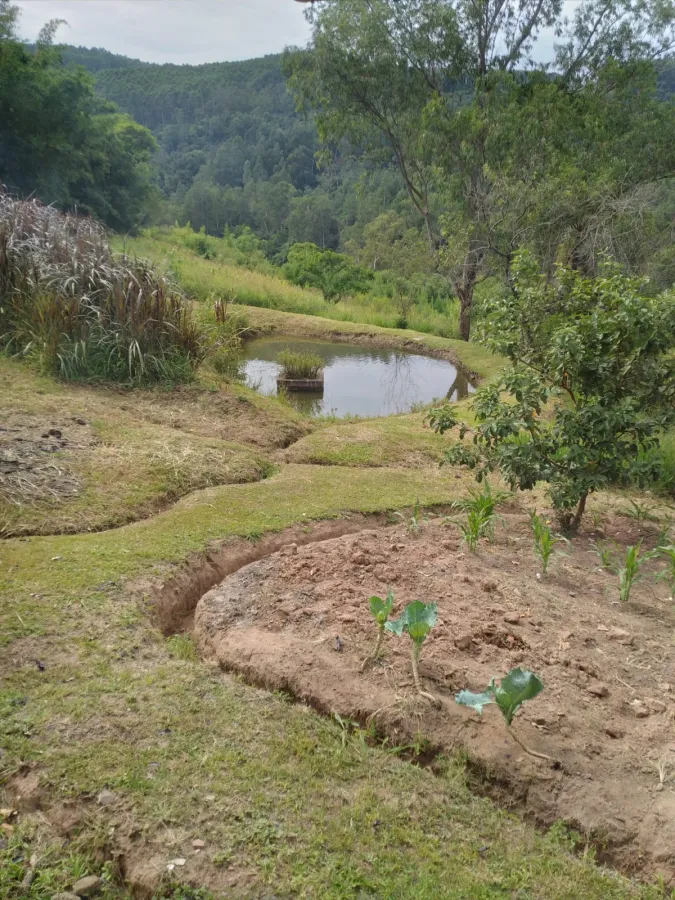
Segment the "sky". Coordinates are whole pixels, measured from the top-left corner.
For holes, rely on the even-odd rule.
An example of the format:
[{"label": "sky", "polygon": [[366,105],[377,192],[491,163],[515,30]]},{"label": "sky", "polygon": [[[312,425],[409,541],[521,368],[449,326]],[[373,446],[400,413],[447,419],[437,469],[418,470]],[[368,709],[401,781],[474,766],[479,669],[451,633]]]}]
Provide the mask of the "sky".
[{"label": "sky", "polygon": [[150,62],[199,63],[246,59],[281,52],[287,45],[305,45],[309,36],[309,28],[303,16],[304,4],[293,0],[13,0],[21,11],[19,32],[23,38],[33,41],[46,21],[57,18],[67,20],[56,35],[59,42],[90,47],[102,47],[116,53]]}]

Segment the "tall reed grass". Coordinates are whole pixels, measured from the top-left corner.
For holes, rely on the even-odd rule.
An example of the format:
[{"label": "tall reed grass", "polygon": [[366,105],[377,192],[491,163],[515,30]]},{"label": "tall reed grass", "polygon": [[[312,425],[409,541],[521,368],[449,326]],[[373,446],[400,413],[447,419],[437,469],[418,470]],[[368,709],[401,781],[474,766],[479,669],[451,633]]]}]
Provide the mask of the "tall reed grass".
[{"label": "tall reed grass", "polygon": [[64,214],[35,200],[19,201],[0,191],[0,345],[9,352],[38,358],[45,369],[68,379],[111,380],[134,384],[158,381],[189,381],[204,352],[202,332],[192,317],[191,306],[179,288],[145,260],[112,254],[104,228],[91,219]]}]

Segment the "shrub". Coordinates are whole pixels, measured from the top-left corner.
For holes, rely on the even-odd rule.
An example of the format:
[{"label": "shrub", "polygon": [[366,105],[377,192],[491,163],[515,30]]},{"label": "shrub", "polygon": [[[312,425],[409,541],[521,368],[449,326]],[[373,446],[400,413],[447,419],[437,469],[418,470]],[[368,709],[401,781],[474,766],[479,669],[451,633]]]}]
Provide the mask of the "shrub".
[{"label": "shrub", "polygon": [[305,287],[312,287],[321,290],[326,301],[337,302],[349,295],[366,291],[372,278],[372,272],[356,265],[349,257],[330,250],[323,250],[311,243],[298,243],[291,247],[288,254],[288,261],[283,268],[284,275],[290,282]]},{"label": "shrub", "polygon": [[37,357],[46,369],[68,379],[111,380],[135,384],[159,381],[189,381],[203,354],[202,334],[192,317],[191,308],[185,296],[146,261],[111,254],[104,229],[93,220],[63,214],[36,201],[19,201],[0,193],[0,343],[8,352]]},{"label": "shrub", "polygon": [[278,362],[282,365],[283,377],[290,379],[316,379],[324,366],[324,362],[322,358],[315,354],[307,352],[295,352],[288,349],[281,352],[278,357]]}]

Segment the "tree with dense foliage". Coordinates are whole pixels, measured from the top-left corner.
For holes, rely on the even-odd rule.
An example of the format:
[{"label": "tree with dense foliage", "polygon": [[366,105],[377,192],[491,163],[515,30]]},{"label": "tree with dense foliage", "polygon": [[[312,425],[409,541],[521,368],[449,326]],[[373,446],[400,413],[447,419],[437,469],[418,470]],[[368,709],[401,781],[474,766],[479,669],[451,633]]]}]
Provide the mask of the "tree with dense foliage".
[{"label": "tree with dense foliage", "polygon": [[283,269],[285,277],[293,283],[305,287],[313,287],[321,290],[326,301],[337,302],[346,296],[367,290],[369,281],[372,276],[370,272],[354,264],[349,257],[330,250],[322,249],[311,243],[299,243],[292,246],[288,253],[288,260]]},{"label": "tree with dense foliage", "polygon": [[[556,247],[565,239],[576,248],[587,244],[600,208],[611,206],[614,190],[628,178],[624,191],[674,171],[668,140],[657,140],[646,161],[635,157],[638,138],[661,134],[654,80],[649,95],[644,68],[672,46],[674,21],[671,4],[632,3],[628,0],[582,0],[569,22],[560,0],[471,0],[327,0],[308,14],[314,26],[311,50],[290,54],[285,65],[300,106],[314,112],[321,138],[337,146],[346,141],[376,162],[395,161],[409,197],[422,218],[439,268],[447,272],[460,302],[460,333],[468,340],[474,289],[496,260],[507,269],[518,246],[543,230]],[[555,29],[557,41],[551,64],[533,62],[543,30]],[[552,226],[545,197],[562,189],[564,198],[573,197]],[[599,140],[600,157],[589,171],[585,165]],[[553,187],[549,185],[549,165],[554,164]],[[567,133],[571,116],[576,127]]]},{"label": "tree with dense foliage", "polygon": [[[554,507],[563,526],[576,528],[580,524],[589,494],[615,484],[639,484],[644,487],[656,476],[657,459],[653,453],[663,429],[675,422],[675,358],[672,351],[675,332],[675,297],[671,292],[650,298],[638,279],[610,273],[590,279],[571,269],[559,267],[552,279],[542,275],[531,255],[516,256],[513,266],[512,290],[505,292],[484,324],[486,345],[510,359],[511,366],[496,380],[478,392],[472,404],[476,428],[461,427],[460,439],[471,433],[471,444],[458,443],[447,452],[447,460],[476,470],[478,479],[497,469],[514,489],[529,490],[539,481],[547,482]],[[433,412],[432,423],[440,433],[456,424],[450,407]]]},{"label": "tree with dense foliage", "polygon": [[53,40],[58,21],[45,26],[33,50],[29,50],[19,39],[16,32],[18,10],[6,0],[0,0],[0,183],[23,195],[37,194],[44,202],[95,215],[116,230],[134,229],[147,214],[147,207],[152,195],[149,176],[149,159],[156,146],[151,133],[95,94],[92,77],[82,70],[65,66]]}]

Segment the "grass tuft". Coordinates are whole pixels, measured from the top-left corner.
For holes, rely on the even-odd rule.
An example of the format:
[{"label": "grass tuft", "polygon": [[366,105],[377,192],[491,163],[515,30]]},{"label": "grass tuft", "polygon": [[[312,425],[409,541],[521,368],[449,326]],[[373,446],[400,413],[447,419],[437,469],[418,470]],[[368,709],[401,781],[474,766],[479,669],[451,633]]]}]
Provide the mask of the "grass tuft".
[{"label": "grass tuft", "polygon": [[282,367],[283,377],[290,379],[316,379],[323,368],[324,363],[321,357],[316,354],[308,352],[296,352],[286,349],[279,354],[278,361]]}]

